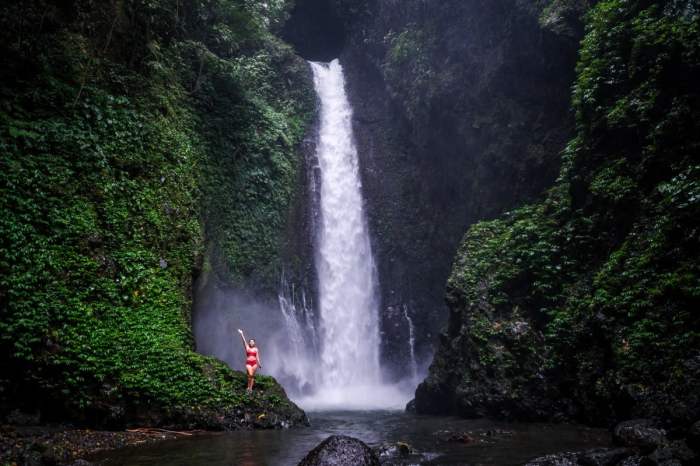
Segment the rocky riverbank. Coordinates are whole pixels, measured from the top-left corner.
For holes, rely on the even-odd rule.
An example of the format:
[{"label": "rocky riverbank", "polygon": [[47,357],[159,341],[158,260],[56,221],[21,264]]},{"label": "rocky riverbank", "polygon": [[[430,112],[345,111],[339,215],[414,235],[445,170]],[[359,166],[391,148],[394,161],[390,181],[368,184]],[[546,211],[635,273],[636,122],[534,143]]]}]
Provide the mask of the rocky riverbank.
[{"label": "rocky riverbank", "polygon": [[14,423],[0,425],[0,465],[68,465],[99,452],[131,446],[138,446],[160,441],[241,429],[284,429],[301,425],[309,425],[305,413],[295,405],[256,391],[256,395],[249,399],[244,406],[218,409],[210,409],[199,407],[169,413],[159,412],[142,413],[140,417],[146,427],[130,424],[130,428],[119,430],[100,430],[81,428],[70,425],[41,423],[39,418],[15,412],[7,416],[7,420]]},{"label": "rocky riverbank", "polygon": [[12,466],[16,465],[39,466],[73,465],[80,466],[91,464],[83,458],[99,452],[131,446],[137,446],[180,437],[186,437],[202,434],[206,431],[172,431],[161,429],[137,429],[129,431],[105,431],[86,429],[80,429],[60,425],[46,426],[6,426],[0,426],[0,464]]},{"label": "rocky riverbank", "polygon": [[614,466],[653,466],[657,465],[672,466],[688,466],[698,464],[700,449],[700,422],[696,422],[687,432],[672,436],[665,430],[650,420],[640,419],[622,422],[615,427],[613,437],[616,447],[612,448],[593,449],[579,452],[567,452],[539,457],[528,462],[526,466],[564,466],[591,465]]}]

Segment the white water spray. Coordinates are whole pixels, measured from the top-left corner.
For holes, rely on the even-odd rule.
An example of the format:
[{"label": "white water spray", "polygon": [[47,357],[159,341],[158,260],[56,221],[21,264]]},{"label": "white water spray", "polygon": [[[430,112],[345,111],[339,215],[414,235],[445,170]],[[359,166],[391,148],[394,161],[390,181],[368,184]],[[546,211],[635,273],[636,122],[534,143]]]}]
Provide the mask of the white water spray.
[{"label": "white water spray", "polygon": [[311,63],[315,88],[321,103],[319,137],[316,152],[321,176],[320,205],[321,218],[315,241],[319,294],[320,328],[320,361],[315,370],[319,371],[319,382],[315,395],[298,401],[303,407],[309,409],[343,408],[348,409],[400,407],[405,400],[395,388],[384,386],[381,382],[379,361],[379,330],[376,274],[361,193],[357,151],[353,140],[352,125],[352,111],[346,95],[343,71],[337,59],[328,64]]},{"label": "white water spray", "polygon": [[281,285],[281,290],[278,296],[279,307],[282,312],[289,346],[283,349],[284,353],[284,359],[273,358],[272,370],[279,375],[287,374],[286,379],[293,379],[295,386],[290,388],[294,388],[298,392],[303,392],[306,388],[316,384],[315,374],[309,366],[309,360],[317,354],[316,343],[318,339],[316,333],[312,308],[307,305],[305,293],[302,289],[300,300],[297,299],[294,286],[289,284],[283,277]]}]

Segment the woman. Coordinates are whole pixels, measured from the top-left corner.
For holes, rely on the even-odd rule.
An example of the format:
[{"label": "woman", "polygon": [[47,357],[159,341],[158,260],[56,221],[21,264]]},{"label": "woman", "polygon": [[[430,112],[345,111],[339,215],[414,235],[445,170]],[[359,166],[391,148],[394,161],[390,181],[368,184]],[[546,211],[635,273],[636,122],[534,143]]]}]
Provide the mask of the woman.
[{"label": "woman", "polygon": [[255,373],[258,367],[262,367],[259,350],[255,344],[255,340],[251,339],[247,342],[242,330],[238,328],[238,331],[244,343],[246,354],[246,368],[248,380],[246,393],[252,394]]}]

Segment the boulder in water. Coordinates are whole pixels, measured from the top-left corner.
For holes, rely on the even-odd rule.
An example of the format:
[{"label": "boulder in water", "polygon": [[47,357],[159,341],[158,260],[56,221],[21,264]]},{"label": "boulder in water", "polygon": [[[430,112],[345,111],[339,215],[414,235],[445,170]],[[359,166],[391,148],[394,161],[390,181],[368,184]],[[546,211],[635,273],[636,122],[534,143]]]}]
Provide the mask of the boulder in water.
[{"label": "boulder in water", "polygon": [[651,420],[644,419],[638,419],[621,422],[614,429],[614,440],[617,444],[630,447],[638,448],[646,452],[650,452],[667,442],[666,432],[662,429],[656,428]]},{"label": "boulder in water", "polygon": [[351,437],[338,435],[329,437],[308,453],[304,459],[299,463],[299,466],[380,466],[379,460],[375,453],[363,442]]},{"label": "boulder in water", "polygon": [[579,464],[594,466],[606,466],[617,465],[634,454],[633,450],[625,448],[597,448],[582,452],[579,456]]},{"label": "boulder in water", "polygon": [[408,444],[404,442],[399,442],[393,443],[389,442],[381,445],[375,449],[375,451],[382,462],[386,459],[402,458],[406,458],[413,454],[416,454],[415,450]]},{"label": "boulder in water", "polygon": [[543,456],[529,461],[525,466],[577,466],[581,465],[588,466],[613,466],[620,465],[625,459],[629,458],[633,455],[633,451],[625,448],[598,448],[579,452],[568,452]]},{"label": "boulder in water", "polygon": [[569,452],[564,453],[553,454],[540,457],[530,460],[525,466],[578,466],[578,457],[577,453]]}]

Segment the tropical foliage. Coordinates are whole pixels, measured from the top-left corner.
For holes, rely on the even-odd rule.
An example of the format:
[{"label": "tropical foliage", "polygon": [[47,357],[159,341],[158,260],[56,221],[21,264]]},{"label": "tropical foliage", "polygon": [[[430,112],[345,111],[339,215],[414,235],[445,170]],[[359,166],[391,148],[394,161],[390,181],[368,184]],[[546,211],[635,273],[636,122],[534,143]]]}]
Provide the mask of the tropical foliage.
[{"label": "tropical foliage", "polygon": [[[0,12],[2,53],[7,62],[1,71],[0,180],[0,302],[0,399],[8,406],[39,407],[42,415],[118,424],[150,412],[183,412],[196,406],[222,409],[240,405],[245,380],[221,363],[193,352],[190,318],[193,279],[201,272],[206,250],[219,265],[218,271],[237,283],[274,277],[279,271],[276,256],[298,168],[296,149],[313,108],[306,66],[269,32],[287,15],[285,2],[145,0],[98,2],[87,0],[64,2],[38,1],[4,3]],[[280,404],[279,390],[271,380],[264,381],[271,394],[248,406]],[[266,264],[260,272],[254,264]]]}]

